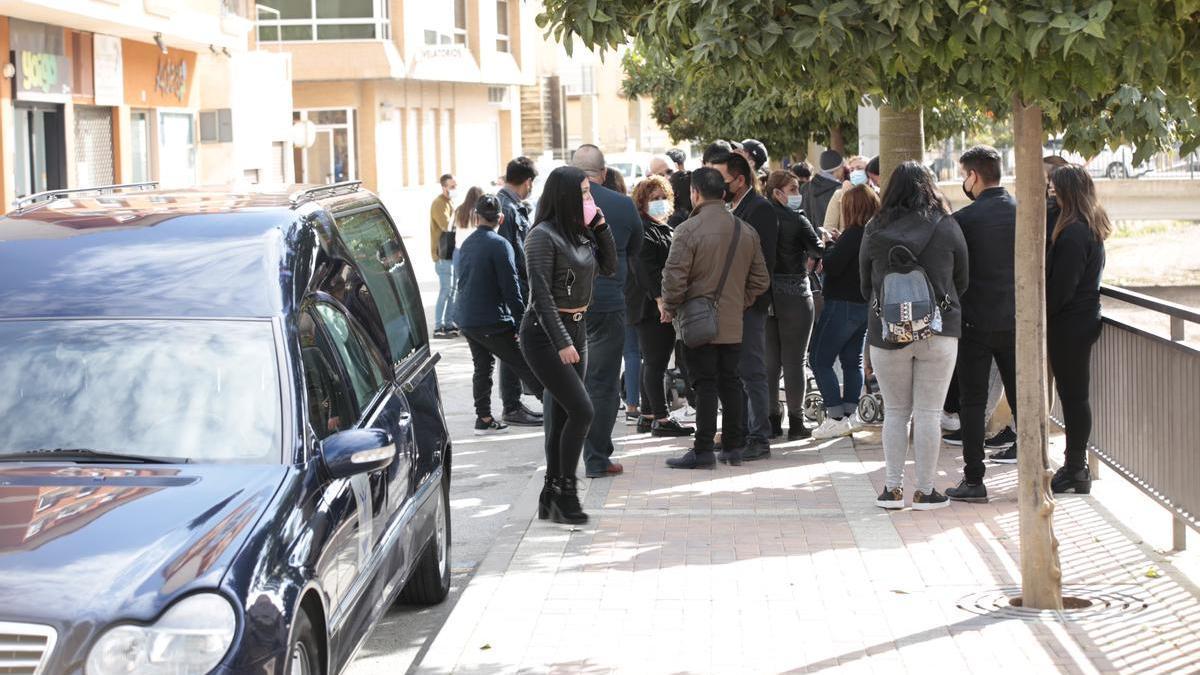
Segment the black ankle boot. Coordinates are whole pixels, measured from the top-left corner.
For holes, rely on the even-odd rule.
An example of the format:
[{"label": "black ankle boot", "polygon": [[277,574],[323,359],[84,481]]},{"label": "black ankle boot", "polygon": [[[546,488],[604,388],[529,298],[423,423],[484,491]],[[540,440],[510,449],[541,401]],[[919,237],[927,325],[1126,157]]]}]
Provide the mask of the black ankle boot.
[{"label": "black ankle boot", "polygon": [[545,520],[550,517],[550,505],[553,498],[555,478],[547,475],[542,489],[538,499],[538,519]]},{"label": "black ankle boot", "polygon": [[1089,468],[1085,467],[1077,469],[1063,466],[1056,472],[1051,481],[1051,487],[1054,494],[1070,493],[1079,494],[1089,494],[1092,481]]},{"label": "black ankle boot", "polygon": [[778,438],[783,436],[782,415],[770,415],[771,437],[773,439]]},{"label": "black ankle boot", "polygon": [[587,514],[583,512],[578,498],[577,479],[573,476],[557,478],[554,484],[554,492],[550,503],[549,512],[550,518],[557,523],[577,525],[585,523],[589,520]]},{"label": "black ankle boot", "polygon": [[802,418],[797,418],[789,417],[789,426],[787,438],[789,441],[805,439],[811,438],[811,430],[805,426]]}]

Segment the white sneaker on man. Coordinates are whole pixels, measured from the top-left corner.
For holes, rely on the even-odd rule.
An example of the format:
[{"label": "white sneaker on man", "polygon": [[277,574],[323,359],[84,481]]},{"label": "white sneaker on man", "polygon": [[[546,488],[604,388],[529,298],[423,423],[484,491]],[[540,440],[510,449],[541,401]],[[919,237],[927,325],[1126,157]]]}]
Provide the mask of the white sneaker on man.
[{"label": "white sneaker on man", "polygon": [[961,429],[961,422],[958,414],[952,413],[947,413],[943,411],[941,417],[941,426],[942,430],[947,432],[958,431]]},{"label": "white sneaker on man", "polygon": [[857,411],[847,416],[844,420],[848,425],[852,434],[863,430],[866,426],[864,421],[858,416]]},{"label": "white sneaker on man", "polygon": [[837,419],[830,417],[826,417],[824,421],[815,429],[812,432],[812,438],[818,440],[827,440],[850,435],[854,432],[847,418],[841,419]]}]

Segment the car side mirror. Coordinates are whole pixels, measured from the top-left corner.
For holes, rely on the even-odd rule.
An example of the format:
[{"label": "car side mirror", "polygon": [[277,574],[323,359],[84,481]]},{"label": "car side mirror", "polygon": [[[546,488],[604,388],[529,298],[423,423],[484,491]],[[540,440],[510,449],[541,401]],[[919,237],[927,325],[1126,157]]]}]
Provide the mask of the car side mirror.
[{"label": "car side mirror", "polygon": [[394,460],[396,452],[391,435],[379,429],[360,430],[356,429],[338,432],[323,440],[320,447],[320,453],[326,469],[332,478],[344,478],[359,474],[372,472],[388,467]]}]

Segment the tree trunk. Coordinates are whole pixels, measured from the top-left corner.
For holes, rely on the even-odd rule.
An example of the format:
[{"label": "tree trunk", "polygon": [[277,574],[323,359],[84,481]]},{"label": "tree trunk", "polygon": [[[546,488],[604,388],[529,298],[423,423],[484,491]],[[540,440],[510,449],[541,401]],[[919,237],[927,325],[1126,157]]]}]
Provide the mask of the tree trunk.
[{"label": "tree trunk", "polygon": [[1016,198],[1018,203],[1015,252],[1016,305],[1016,359],[1018,426],[1018,487],[1020,554],[1023,607],[1039,609],[1062,609],[1061,574],[1057,540],[1053,531],[1053,513],[1055,505],[1051,490],[1047,454],[1047,400],[1045,288],[1045,248],[1046,240],[1045,185],[1041,159],[1043,134],[1040,106],[1026,106],[1014,95],[1013,122],[1016,151]]},{"label": "tree trunk", "polygon": [[921,109],[911,110],[898,110],[888,106],[880,107],[879,131],[880,135],[880,166],[882,187],[886,187],[888,179],[896,167],[905,161],[911,160],[923,163],[924,144],[923,123],[923,115]]},{"label": "tree trunk", "polygon": [[845,146],[844,133],[841,125],[836,125],[829,128],[829,148],[835,150],[844,156],[845,154]]}]

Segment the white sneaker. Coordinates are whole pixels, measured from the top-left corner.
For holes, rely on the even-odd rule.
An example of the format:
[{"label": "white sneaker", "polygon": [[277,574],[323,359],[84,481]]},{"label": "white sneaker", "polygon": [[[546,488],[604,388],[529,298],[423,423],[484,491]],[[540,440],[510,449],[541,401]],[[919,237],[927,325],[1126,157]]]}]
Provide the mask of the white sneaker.
[{"label": "white sneaker", "polygon": [[860,418],[856,412],[843,419],[848,425],[851,433],[862,431],[866,426],[864,421]]},{"label": "white sneaker", "polygon": [[815,429],[812,432],[812,438],[819,440],[827,440],[850,435],[854,432],[847,418],[839,420],[831,417],[826,417],[824,421]]},{"label": "white sneaker", "polygon": [[942,412],[941,419],[941,427],[943,431],[959,431],[961,428],[961,423],[958,415],[950,413]]},{"label": "white sneaker", "polygon": [[685,404],[685,406],[674,412],[671,417],[679,421],[695,422],[696,412],[695,408]]}]

